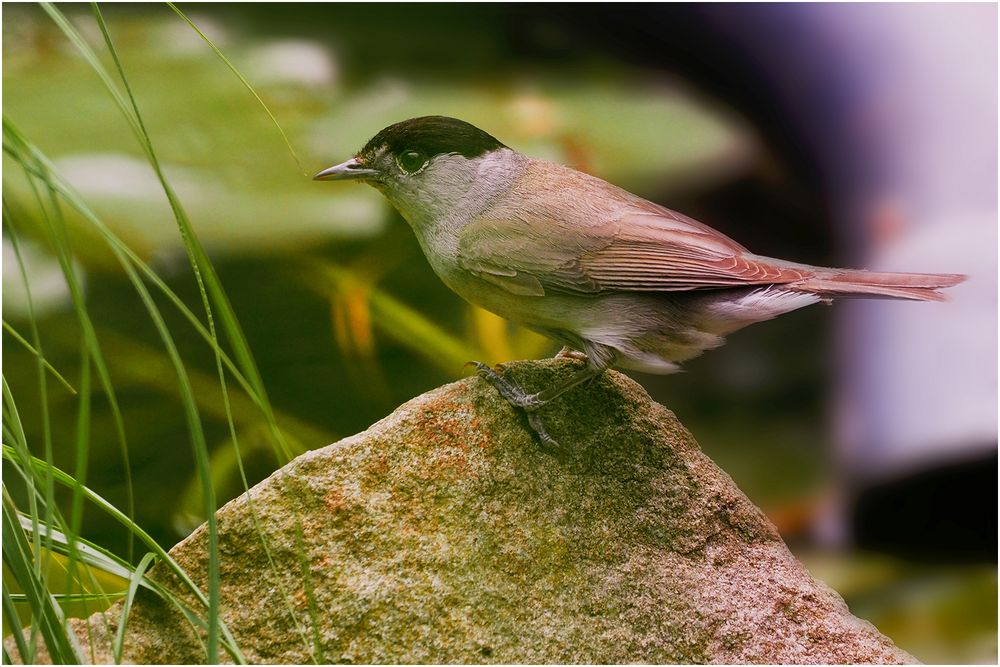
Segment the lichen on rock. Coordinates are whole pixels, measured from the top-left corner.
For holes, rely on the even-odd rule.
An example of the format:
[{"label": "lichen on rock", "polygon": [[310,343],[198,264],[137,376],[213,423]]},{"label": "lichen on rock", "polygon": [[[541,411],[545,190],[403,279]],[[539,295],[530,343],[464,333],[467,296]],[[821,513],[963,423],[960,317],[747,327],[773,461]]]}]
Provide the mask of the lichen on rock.
[{"label": "lichen on rock", "polygon": [[[576,387],[544,410],[546,425],[564,447],[557,453],[542,450],[524,419],[479,378],[465,379],[418,396],[363,433],[303,455],[219,510],[223,618],[250,663],[352,662],[371,663],[668,663],[914,663],[871,625],[852,616],[838,594],[812,578],[788,550],[768,520],[704,454],[675,417],[624,375],[610,371],[587,387]],[[204,660],[203,646],[188,623],[156,596],[143,590],[133,609],[125,638],[127,663],[184,663]],[[575,361],[509,363],[504,371],[531,390],[550,386],[579,367]],[[202,526],[170,552],[200,586],[205,586],[206,532]],[[75,625],[105,661],[121,610],[117,607]],[[156,579],[179,591],[178,583],[155,567]]]}]

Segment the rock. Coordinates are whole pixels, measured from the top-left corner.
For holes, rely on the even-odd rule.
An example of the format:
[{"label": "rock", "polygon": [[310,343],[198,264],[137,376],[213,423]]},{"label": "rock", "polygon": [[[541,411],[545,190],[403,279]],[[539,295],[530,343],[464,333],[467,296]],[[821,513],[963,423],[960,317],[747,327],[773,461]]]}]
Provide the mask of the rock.
[{"label": "rock", "polygon": [[[544,411],[547,426],[566,451],[546,454],[528,429],[524,415],[511,409],[486,382],[472,377],[418,396],[363,433],[301,456],[219,511],[224,618],[249,662],[497,663],[915,663],[868,623],[853,617],[838,594],[812,578],[790,553],[768,520],[704,454],[675,417],[624,375],[612,373],[570,392]],[[127,629],[124,661],[135,663],[187,663],[204,661],[204,649],[189,624],[157,596],[140,589]],[[505,370],[530,390],[546,387],[575,370],[579,362],[554,361],[509,363]],[[108,662],[120,607],[75,624],[84,647],[96,646],[95,660]],[[206,585],[206,532],[202,526],[170,552],[200,586]],[[162,584],[179,591],[178,581],[160,565],[153,572]]]}]

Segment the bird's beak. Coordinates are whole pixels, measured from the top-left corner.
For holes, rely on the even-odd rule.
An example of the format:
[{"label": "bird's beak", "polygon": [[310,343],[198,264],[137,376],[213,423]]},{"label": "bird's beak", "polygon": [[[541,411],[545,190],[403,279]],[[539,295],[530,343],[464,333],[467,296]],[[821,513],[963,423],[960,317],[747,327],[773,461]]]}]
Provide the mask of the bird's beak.
[{"label": "bird's beak", "polygon": [[328,168],[321,171],[314,176],[313,180],[321,181],[344,180],[362,179],[379,174],[377,170],[366,168],[359,162],[357,158],[353,158],[345,162]]}]

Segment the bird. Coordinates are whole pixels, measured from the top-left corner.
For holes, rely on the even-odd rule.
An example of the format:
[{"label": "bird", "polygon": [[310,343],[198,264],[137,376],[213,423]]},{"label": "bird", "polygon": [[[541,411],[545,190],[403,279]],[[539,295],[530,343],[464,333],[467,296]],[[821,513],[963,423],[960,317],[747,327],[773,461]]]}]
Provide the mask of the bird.
[{"label": "bird", "polygon": [[376,188],[410,225],[432,269],[448,287],[469,302],[563,344],[559,355],[586,359],[584,367],[561,383],[531,394],[483,362],[469,362],[512,405],[523,410],[544,447],[559,448],[541,418],[540,409],[570,389],[614,367],[659,374],[677,373],[682,363],[722,344],[726,336],[740,329],[810,305],[843,297],[868,297],[930,301],[945,300],[941,291],[966,279],[960,274],[891,273],[821,267],[757,255],[736,241],[705,224],[576,169],[520,153],[469,122],[445,116],[422,116],[397,122],[379,131],[351,159],[316,173],[314,181],[360,181]]}]

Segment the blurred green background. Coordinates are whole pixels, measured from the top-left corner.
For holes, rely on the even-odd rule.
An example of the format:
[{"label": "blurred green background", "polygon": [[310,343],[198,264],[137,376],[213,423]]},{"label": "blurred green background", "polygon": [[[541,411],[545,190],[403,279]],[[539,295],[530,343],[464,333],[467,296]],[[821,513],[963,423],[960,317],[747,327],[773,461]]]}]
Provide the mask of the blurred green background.
[{"label": "blurred green background", "polygon": [[[761,252],[819,264],[830,259],[823,196],[742,114],[678,75],[624,61],[560,34],[557,21],[530,21],[533,49],[511,37],[526,11],[498,6],[338,5],[334,6],[186,5],[181,7],[246,77],[276,116],[298,158],[292,155],[264,110],[195,32],[164,5],[114,6],[103,8],[153,144],[213,261],[245,332],[281,424],[302,451],[362,430],[409,398],[467,373],[467,359],[495,362],[553,354],[558,346],[462,302],[435,278],[406,225],[373,189],[310,181],[311,173],[350,157],[374,132],[395,121],[423,114],[451,115],[471,121],[522,152],[567,163],[702,219]],[[773,519],[812,571],[844,595],[853,610],[927,662],[988,662],[996,660],[996,566],[920,565],[877,554],[820,551],[801,536],[816,507],[823,505],[833,484],[824,401],[828,385],[829,310],[815,307],[737,334],[726,346],[686,365],[689,372],[665,378],[640,377],[656,398],[676,412],[704,448]],[[43,12],[31,5],[3,5],[3,112],[46,153],[83,198],[198,313],[200,298],[170,208],[132,133],[90,67]],[[176,384],[155,330],[117,262],[87,223],[68,212],[75,260],[85,280],[87,301],[124,412],[135,488],[135,521],[168,547],[205,519]],[[39,230],[30,189],[5,155],[3,190],[21,239],[46,358],[73,383],[80,373],[80,332],[59,267]],[[212,470],[220,504],[242,491],[211,350],[172,308],[163,309],[189,371],[212,451]],[[129,505],[112,417],[102,396],[95,393],[89,485],[121,508]],[[43,438],[34,357],[4,334],[4,375],[16,395],[29,442]],[[250,401],[234,387],[231,405],[252,484],[276,469],[266,424]],[[76,399],[57,385],[49,387],[55,463],[72,470]],[[27,330],[24,292],[4,227],[3,318],[21,333]],[[124,554],[127,534],[104,516],[92,511],[84,516],[84,537]],[[63,7],[98,54],[103,40],[85,7]]]}]

